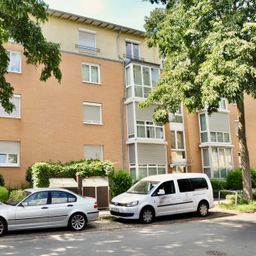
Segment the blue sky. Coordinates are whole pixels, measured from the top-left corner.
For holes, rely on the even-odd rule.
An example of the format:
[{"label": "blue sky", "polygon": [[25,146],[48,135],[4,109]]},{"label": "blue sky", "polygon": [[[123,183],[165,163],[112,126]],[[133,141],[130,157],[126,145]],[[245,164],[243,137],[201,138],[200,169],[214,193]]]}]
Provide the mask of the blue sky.
[{"label": "blue sky", "polygon": [[143,26],[144,22],[144,17],[149,15],[151,10],[153,10],[156,6],[142,0],[44,0],[49,6],[50,8],[72,13],[105,21],[129,27],[140,30],[144,30]]}]

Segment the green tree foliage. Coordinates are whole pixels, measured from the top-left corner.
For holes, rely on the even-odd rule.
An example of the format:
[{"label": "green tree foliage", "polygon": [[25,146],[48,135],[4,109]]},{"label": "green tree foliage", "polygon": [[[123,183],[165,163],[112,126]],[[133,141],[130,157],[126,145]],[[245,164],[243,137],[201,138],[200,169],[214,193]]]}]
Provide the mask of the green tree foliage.
[{"label": "green tree foliage", "polygon": [[27,63],[35,65],[35,66],[42,65],[42,69],[40,79],[42,81],[46,81],[50,76],[54,75],[56,79],[60,82],[62,74],[59,68],[59,65],[61,61],[61,55],[59,49],[59,45],[54,43],[47,42],[42,33],[39,25],[47,21],[47,10],[48,6],[41,0],[0,0],[0,103],[8,113],[12,112],[14,105],[9,101],[13,94],[13,88],[10,83],[6,81],[5,76],[9,61],[7,53],[3,45],[11,38],[24,47],[24,53]]},{"label": "green tree foliage", "polygon": [[146,20],[145,28],[148,45],[152,47],[158,47],[161,55],[165,60],[163,73],[157,87],[142,106],[147,106],[151,104],[157,104],[154,114],[155,121],[164,123],[168,121],[168,111],[175,112],[181,103],[191,112],[207,107],[209,113],[217,111],[220,98],[227,98],[228,102],[237,104],[239,124],[238,131],[241,155],[241,163],[243,171],[243,181],[244,195],[247,200],[252,199],[251,183],[249,171],[249,159],[245,131],[244,106],[244,94],[256,97],[256,1],[246,0],[159,0],[148,0],[152,2],[165,4],[165,8],[156,8]]}]

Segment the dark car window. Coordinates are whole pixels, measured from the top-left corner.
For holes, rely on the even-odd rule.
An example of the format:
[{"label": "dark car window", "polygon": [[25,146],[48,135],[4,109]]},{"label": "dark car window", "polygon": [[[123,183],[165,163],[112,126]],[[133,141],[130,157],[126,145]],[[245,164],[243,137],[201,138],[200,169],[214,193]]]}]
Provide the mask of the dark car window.
[{"label": "dark car window", "polygon": [[179,179],[177,180],[180,192],[186,192],[193,191],[193,189],[191,185],[190,179]]},{"label": "dark car window", "polygon": [[175,193],[175,189],[174,182],[172,181],[168,181],[163,183],[157,188],[158,189],[154,192],[154,196],[158,195],[158,193],[160,190],[164,192],[165,193],[161,195],[175,194],[173,193]]},{"label": "dark car window", "polygon": [[197,190],[208,189],[208,185],[205,179],[206,178],[192,178],[190,179],[193,190]]},{"label": "dark car window", "polygon": [[52,191],[51,194],[51,200],[52,204],[59,204],[63,203],[76,202],[77,198],[72,194],[67,192],[61,191]]},{"label": "dark car window", "polygon": [[31,206],[44,205],[48,203],[48,191],[41,191],[43,192],[38,192],[34,193],[26,199],[24,200],[22,204],[26,206]]}]

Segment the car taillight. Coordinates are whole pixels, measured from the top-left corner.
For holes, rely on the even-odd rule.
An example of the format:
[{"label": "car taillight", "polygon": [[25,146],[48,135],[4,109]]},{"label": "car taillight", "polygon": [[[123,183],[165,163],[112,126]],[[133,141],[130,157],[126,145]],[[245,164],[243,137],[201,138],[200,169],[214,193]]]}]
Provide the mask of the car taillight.
[{"label": "car taillight", "polygon": [[96,209],[98,208],[97,202],[95,202],[93,206],[95,210]]}]

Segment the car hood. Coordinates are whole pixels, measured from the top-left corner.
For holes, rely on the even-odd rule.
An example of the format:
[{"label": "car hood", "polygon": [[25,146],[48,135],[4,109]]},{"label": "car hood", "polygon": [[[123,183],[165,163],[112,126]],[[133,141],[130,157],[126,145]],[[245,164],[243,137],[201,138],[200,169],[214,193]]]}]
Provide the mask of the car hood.
[{"label": "car hood", "polygon": [[140,201],[147,197],[148,197],[148,195],[142,194],[136,194],[130,193],[124,192],[126,193],[123,193],[115,197],[111,200],[111,202],[116,203],[127,203],[135,201]]},{"label": "car hood", "polygon": [[14,206],[9,205],[2,203],[0,203],[0,212],[3,211],[8,211],[9,209],[13,209]]}]

